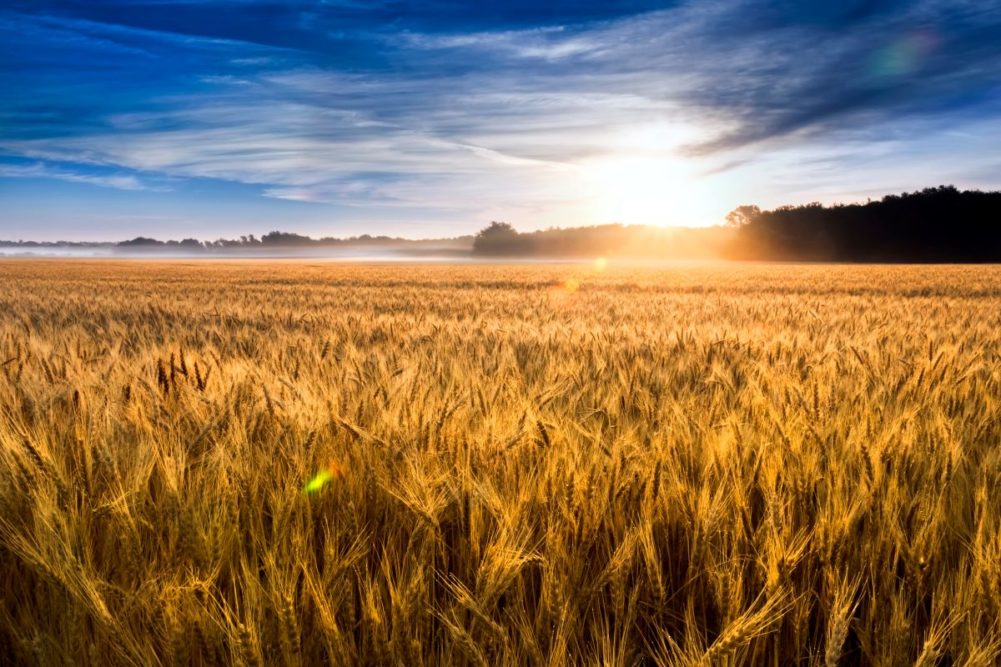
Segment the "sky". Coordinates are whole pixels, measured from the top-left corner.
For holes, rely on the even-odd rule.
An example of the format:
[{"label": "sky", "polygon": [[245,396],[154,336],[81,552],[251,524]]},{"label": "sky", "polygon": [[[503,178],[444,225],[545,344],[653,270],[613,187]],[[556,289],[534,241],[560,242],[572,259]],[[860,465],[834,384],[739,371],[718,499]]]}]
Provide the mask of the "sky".
[{"label": "sky", "polygon": [[0,239],[118,240],[140,236],[211,239],[280,230],[319,236],[383,234],[413,238],[450,237],[473,233],[495,219],[522,230],[610,223],[698,226],[720,224],[735,206],[849,202],[941,184],[1001,190],[1001,0],[773,0],[604,0],[509,0],[505,2],[362,0],[0,0]]}]

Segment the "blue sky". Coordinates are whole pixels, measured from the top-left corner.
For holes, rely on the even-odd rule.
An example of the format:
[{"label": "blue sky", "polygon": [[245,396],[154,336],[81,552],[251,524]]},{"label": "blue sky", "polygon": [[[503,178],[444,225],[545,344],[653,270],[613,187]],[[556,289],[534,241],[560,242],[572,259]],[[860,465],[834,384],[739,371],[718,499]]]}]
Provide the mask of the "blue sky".
[{"label": "blue sky", "polygon": [[688,225],[716,224],[736,205],[850,201],[938,184],[1001,189],[1001,0],[851,0],[815,3],[786,0],[507,2],[312,0],[161,0],[0,0],[0,238],[114,240],[142,235],[209,239],[278,229],[316,235],[390,234],[411,237],[452,236],[474,232],[491,220],[508,220],[520,229],[613,222]]}]

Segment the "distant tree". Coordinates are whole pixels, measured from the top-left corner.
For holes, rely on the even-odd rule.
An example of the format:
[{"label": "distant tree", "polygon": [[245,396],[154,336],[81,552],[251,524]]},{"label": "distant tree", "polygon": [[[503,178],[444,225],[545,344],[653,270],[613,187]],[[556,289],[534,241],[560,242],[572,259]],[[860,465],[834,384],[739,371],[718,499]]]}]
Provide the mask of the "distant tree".
[{"label": "distant tree", "polygon": [[510,223],[497,221],[492,221],[489,225],[477,234],[477,238],[507,238],[516,236],[519,234]]},{"label": "distant tree", "polygon": [[135,246],[160,246],[164,245],[164,242],[151,238],[139,236],[133,239],[120,242],[117,245],[126,247]]},{"label": "distant tree", "polygon": [[474,239],[473,246],[474,254],[513,254],[519,252],[519,234],[512,225],[506,222],[493,221],[478,233]]},{"label": "distant tree", "polygon": [[725,219],[729,227],[738,228],[750,223],[759,217],[761,213],[760,207],[753,205],[742,205],[727,214]]}]

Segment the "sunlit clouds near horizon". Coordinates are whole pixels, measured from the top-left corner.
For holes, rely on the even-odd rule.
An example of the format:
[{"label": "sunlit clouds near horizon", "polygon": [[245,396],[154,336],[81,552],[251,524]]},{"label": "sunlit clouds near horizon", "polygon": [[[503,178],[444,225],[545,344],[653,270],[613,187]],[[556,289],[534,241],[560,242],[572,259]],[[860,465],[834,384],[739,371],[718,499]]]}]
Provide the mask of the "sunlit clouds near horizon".
[{"label": "sunlit clouds near horizon", "polygon": [[944,183],[989,189],[1001,187],[1001,2],[860,0],[845,3],[727,2],[508,3],[495,5],[442,1],[407,3],[110,0],[99,3],[75,1],[0,4],[0,238],[119,239],[138,235],[211,238],[281,229],[317,235],[387,234],[414,237],[456,236],[474,232],[491,220],[507,220],[520,229],[609,223],[699,226],[719,224],[735,205],[849,201]]}]

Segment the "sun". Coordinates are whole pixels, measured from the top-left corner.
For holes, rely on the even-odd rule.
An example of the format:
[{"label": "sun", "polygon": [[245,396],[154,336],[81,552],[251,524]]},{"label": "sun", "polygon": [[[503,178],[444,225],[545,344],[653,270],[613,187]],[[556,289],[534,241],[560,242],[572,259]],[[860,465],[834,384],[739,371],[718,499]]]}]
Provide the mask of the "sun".
[{"label": "sun", "polygon": [[606,150],[601,154],[578,164],[581,186],[589,217],[598,224],[610,222],[662,226],[704,226],[718,223],[721,215],[718,211],[725,186],[719,177],[710,175],[705,160],[683,155],[679,149],[699,137],[697,129],[681,123],[656,122],[611,130],[602,140]]},{"label": "sun", "polygon": [[598,219],[623,223],[664,226],[698,224],[699,186],[678,160],[662,158],[632,157],[613,157],[594,162],[585,168],[585,176],[591,190],[593,214]]}]

